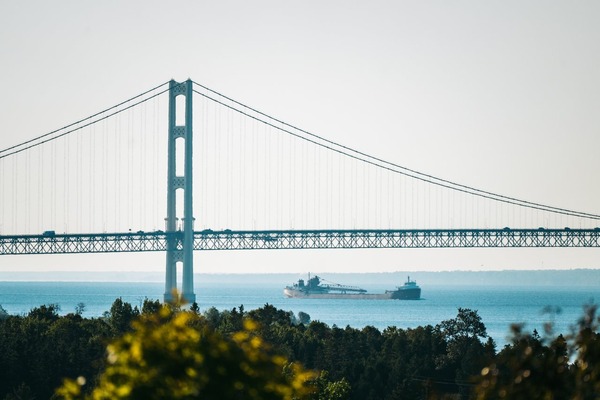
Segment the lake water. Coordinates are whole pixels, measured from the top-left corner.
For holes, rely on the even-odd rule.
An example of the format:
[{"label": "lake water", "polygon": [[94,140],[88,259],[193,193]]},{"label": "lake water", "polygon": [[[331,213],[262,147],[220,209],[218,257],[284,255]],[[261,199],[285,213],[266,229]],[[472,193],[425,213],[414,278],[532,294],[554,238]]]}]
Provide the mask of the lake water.
[{"label": "lake water", "polygon": [[[308,313],[312,320],[319,320],[331,326],[362,328],[368,324],[382,330],[387,327],[412,328],[429,324],[433,325],[456,316],[458,307],[477,310],[489,333],[500,347],[505,343],[512,323],[526,322],[526,329],[532,331],[535,327],[542,335],[544,323],[554,321],[556,332],[567,333],[582,315],[583,305],[600,300],[600,290],[593,287],[548,286],[538,287],[428,285],[418,282],[422,288],[422,300],[416,301],[381,300],[344,300],[288,299],[283,297],[282,291],[284,284],[276,281],[242,280],[213,280],[196,283],[197,301],[202,311],[213,306],[220,310],[230,309],[243,304],[246,310],[255,309],[269,303],[281,309]],[[119,297],[133,305],[141,305],[144,298],[163,299],[164,285],[158,282],[133,283],[125,282],[0,282],[0,305],[11,314],[27,314],[31,308],[45,304],[58,304],[61,308],[61,314],[72,313],[79,302],[85,303],[84,317],[98,317],[110,309],[112,302]],[[383,291],[387,286],[373,284],[367,288],[370,292]],[[558,313],[546,313],[547,309],[558,310]]]}]

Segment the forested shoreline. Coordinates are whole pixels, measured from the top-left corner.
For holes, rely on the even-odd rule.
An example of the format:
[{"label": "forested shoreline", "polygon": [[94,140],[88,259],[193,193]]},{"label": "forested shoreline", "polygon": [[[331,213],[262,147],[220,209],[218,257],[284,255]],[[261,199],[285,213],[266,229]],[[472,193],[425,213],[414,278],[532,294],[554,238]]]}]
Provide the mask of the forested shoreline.
[{"label": "forested shoreline", "polygon": [[[600,339],[595,305],[586,306],[580,321],[574,321],[574,330],[570,336],[553,335],[550,323],[546,332],[524,332],[521,325],[514,325],[511,343],[498,350],[476,310],[459,308],[455,318],[412,329],[389,327],[382,331],[370,326],[361,329],[332,326],[311,319],[308,314],[283,311],[268,304],[247,312],[243,306],[221,311],[212,308],[200,314],[198,306],[162,305],[158,300],[145,300],[139,309],[118,298],[101,318],[82,318],[84,304],[73,313],[60,316],[57,305],[43,305],[33,309],[26,315],[15,316],[0,312],[0,399],[82,398],[94,391],[94,396],[107,388],[129,388],[123,398],[143,398],[138,393],[154,393],[155,398],[160,398],[151,381],[161,378],[161,391],[172,382],[179,382],[170,393],[170,398],[211,398],[210,391],[231,386],[234,398],[383,399],[491,399],[504,398],[597,399],[600,392]],[[185,377],[176,375],[187,370]],[[230,398],[221,391],[221,398]],[[150,371],[162,371],[154,376]]]}]

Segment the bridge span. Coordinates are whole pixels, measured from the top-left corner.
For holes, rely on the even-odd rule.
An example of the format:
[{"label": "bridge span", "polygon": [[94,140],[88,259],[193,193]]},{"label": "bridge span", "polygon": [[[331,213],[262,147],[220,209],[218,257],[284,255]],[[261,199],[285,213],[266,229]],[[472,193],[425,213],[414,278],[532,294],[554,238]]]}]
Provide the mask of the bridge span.
[{"label": "bridge span", "polygon": [[[394,248],[496,248],[509,247],[524,248],[577,247],[600,247],[600,228],[588,229],[447,229],[349,230],[285,230],[239,231],[228,230],[218,231],[206,230],[193,233],[193,250],[198,251],[221,250],[250,250],[319,249]],[[0,236],[0,255],[93,253],[171,251],[183,251],[184,235],[183,231],[167,232],[160,231],[146,232],[133,232],[107,233],[20,235]]]}]

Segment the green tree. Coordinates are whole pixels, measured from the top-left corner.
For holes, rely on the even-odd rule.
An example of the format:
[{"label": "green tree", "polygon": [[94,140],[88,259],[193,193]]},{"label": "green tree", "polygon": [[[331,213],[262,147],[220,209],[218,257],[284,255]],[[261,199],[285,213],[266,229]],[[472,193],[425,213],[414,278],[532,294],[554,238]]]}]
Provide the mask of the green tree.
[{"label": "green tree", "polygon": [[291,317],[290,312],[288,312],[278,309],[272,305],[267,303],[263,307],[253,310],[248,313],[250,318],[258,322],[261,326],[268,327],[272,324],[280,324],[289,325],[291,322]]},{"label": "green tree", "polygon": [[219,328],[221,323],[221,318],[222,320],[221,314],[217,308],[213,306],[204,311],[203,314],[202,314],[209,326],[215,330]]},{"label": "green tree", "polygon": [[137,307],[134,308],[130,303],[124,301],[119,296],[113,303],[110,309],[108,316],[108,321],[109,323],[116,333],[122,333],[127,331],[131,329],[131,324],[135,318],[139,315],[139,311]]},{"label": "green tree", "polygon": [[78,315],[82,315],[86,308],[85,303],[81,302],[79,302],[75,308],[75,313]]},{"label": "green tree", "polygon": [[160,301],[158,300],[151,300],[147,298],[145,298],[142,304],[141,311],[142,314],[152,314],[156,313],[161,309],[162,305]]},{"label": "green tree", "polygon": [[0,305],[0,320],[8,318],[9,316],[8,312]]},{"label": "green tree", "polygon": [[244,330],[235,333],[230,340],[210,328],[197,329],[194,320],[200,317],[190,312],[181,312],[175,315],[169,308],[163,307],[158,314],[143,316],[133,323],[133,330],[126,333],[108,346],[108,365],[100,377],[98,384],[88,395],[84,395],[82,388],[86,381],[84,377],[66,381],[57,391],[57,397],[67,399],[196,399],[303,399],[310,395],[310,387],[305,383],[315,375],[296,364],[289,364],[285,358],[273,353],[265,342],[255,334],[257,325],[246,319]]},{"label": "green tree", "polygon": [[60,306],[56,304],[51,304],[45,305],[31,309],[28,315],[29,318],[51,322],[58,320],[59,318],[58,312],[60,311]]},{"label": "green tree", "polygon": [[41,399],[50,398],[56,387],[60,385],[64,377],[74,377],[81,372],[93,378],[99,372],[105,352],[105,339],[110,333],[110,329],[104,321],[97,319],[84,319],[79,315],[72,313],[62,316],[57,315],[55,306],[42,306],[34,309],[26,316],[12,316],[0,321],[0,399],[36,398]]},{"label": "green tree", "polygon": [[448,340],[456,340],[466,338],[471,339],[486,338],[487,336],[486,328],[476,310],[472,310],[467,308],[458,308],[458,312],[456,318],[442,321],[437,327]]},{"label": "green tree", "polygon": [[197,302],[193,302],[190,307],[190,309],[193,313],[198,314],[200,313],[200,309],[198,304]]},{"label": "green tree", "polygon": [[298,319],[299,323],[306,325],[310,323],[311,320],[310,315],[302,311],[301,310],[298,314]]},{"label": "green tree", "polygon": [[442,379],[455,380],[455,390],[464,397],[469,396],[471,389],[470,377],[478,373],[494,354],[494,341],[489,339],[485,345],[481,340],[487,338],[487,330],[477,311],[466,308],[459,308],[456,318],[443,321],[435,327],[446,343],[446,352],[437,357],[437,367],[446,373],[442,375]]},{"label": "green tree", "polygon": [[344,378],[338,381],[333,382],[329,380],[329,375],[327,371],[323,371],[316,377],[307,383],[315,388],[314,392],[310,395],[310,400],[344,400],[349,399],[351,388],[347,380]]}]

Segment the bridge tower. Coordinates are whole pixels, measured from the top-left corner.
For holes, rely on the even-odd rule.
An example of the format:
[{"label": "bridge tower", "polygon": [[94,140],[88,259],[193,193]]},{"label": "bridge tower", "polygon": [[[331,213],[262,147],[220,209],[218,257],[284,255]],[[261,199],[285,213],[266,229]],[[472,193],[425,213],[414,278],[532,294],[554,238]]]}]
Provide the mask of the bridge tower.
[{"label": "bridge tower", "polygon": [[[169,104],[167,194],[167,217],[165,217],[167,237],[166,270],[164,301],[169,302],[173,300],[173,294],[177,287],[177,273],[176,267],[178,262],[183,262],[182,277],[182,298],[188,302],[194,302],[196,298],[193,286],[193,241],[194,235],[192,160],[192,81],[188,79],[184,82],[178,82],[171,80],[169,84]],[[183,170],[183,176],[177,176],[177,140],[185,142]],[[180,225],[177,214],[176,193],[178,189],[183,191],[183,218]],[[177,109],[177,96],[185,96],[185,109]],[[176,125],[182,118],[177,113],[185,112],[184,125]]]}]

